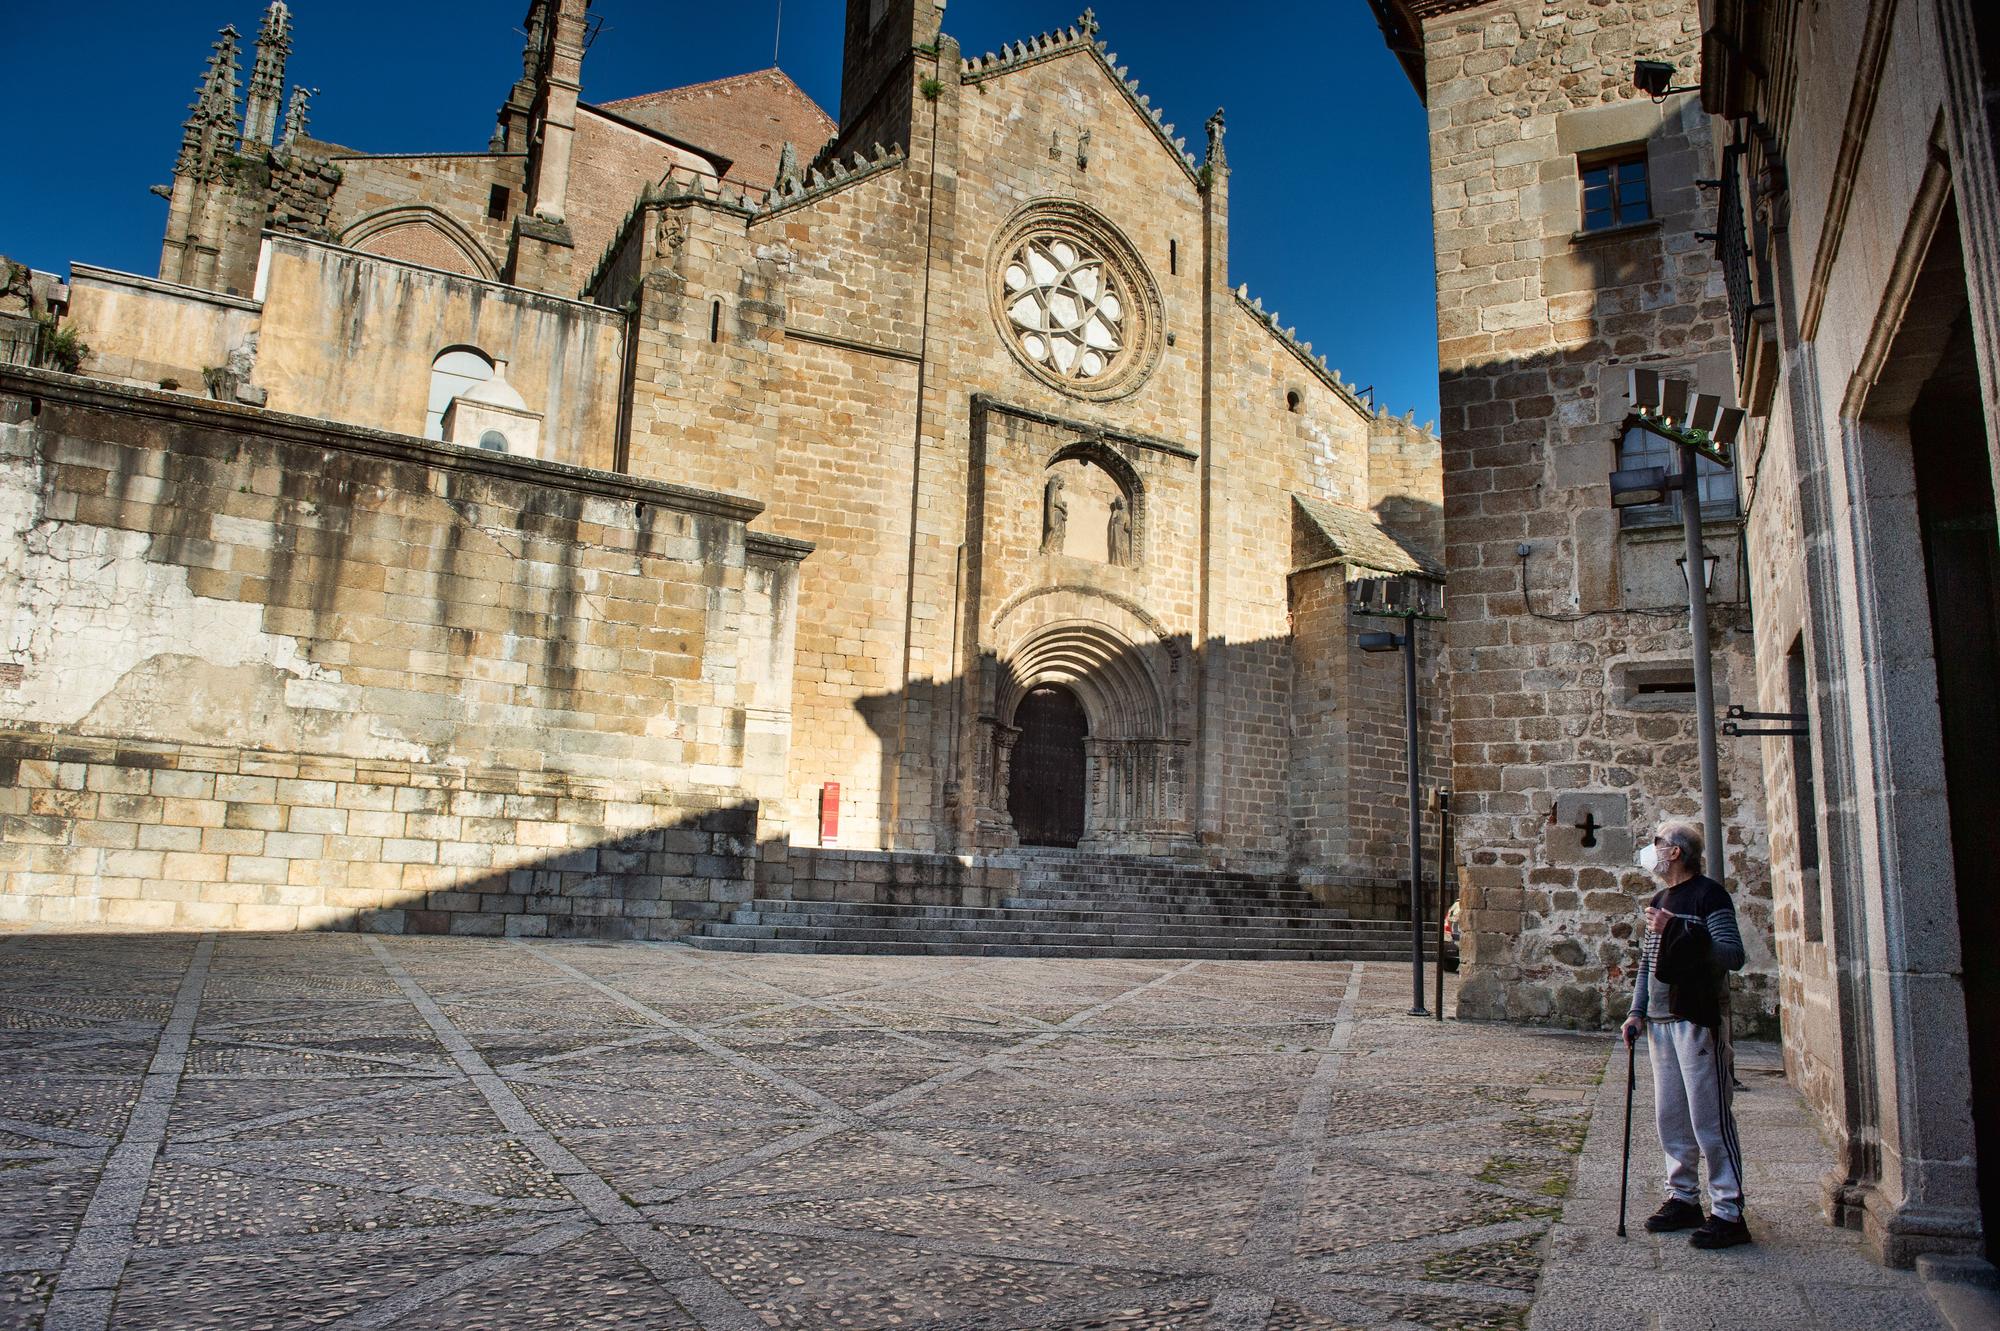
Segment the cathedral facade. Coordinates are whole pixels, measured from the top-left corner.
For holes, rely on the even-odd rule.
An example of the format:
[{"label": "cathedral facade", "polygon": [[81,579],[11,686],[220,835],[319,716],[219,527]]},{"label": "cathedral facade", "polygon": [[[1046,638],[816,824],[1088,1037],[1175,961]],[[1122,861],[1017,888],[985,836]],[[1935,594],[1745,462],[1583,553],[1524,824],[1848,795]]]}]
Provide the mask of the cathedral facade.
[{"label": "cathedral facade", "polygon": [[[648,508],[698,510],[687,578],[713,595],[672,623],[696,676],[657,717],[613,725],[635,784],[718,793],[755,809],[759,893],[780,893],[803,860],[836,849],[965,869],[1037,845],[1295,875],[1322,885],[1392,879],[1406,862],[1401,668],[1356,651],[1355,584],[1393,577],[1440,581],[1440,444],[1429,428],[1379,412],[1228,274],[1229,171],[1220,111],[1190,150],[1099,38],[1093,18],[980,57],[961,54],[934,0],[850,0],[839,116],[828,116],[777,69],[600,104],[582,98],[587,0],[534,0],[522,66],[484,152],[367,155],[311,135],[305,93],[283,97],[292,19],[281,0],[266,14],[239,120],[237,36],[224,30],[186,126],[157,279],[75,264],[66,323],[91,350],[83,375],[156,413],[219,411],[234,430],[298,421],[404,450],[412,466],[507,475],[518,488],[619,494],[616,522],[577,501],[561,539],[648,545]],[[480,614],[429,560],[424,604],[389,602],[431,646],[417,657],[462,721],[503,705],[521,722],[587,730],[572,675],[531,668],[504,697],[485,687],[569,620],[480,639]],[[597,715],[638,714],[642,660],[624,628],[595,640]],[[343,761],[375,758],[376,723],[287,729],[287,746]],[[38,732],[86,729],[124,683],[112,678],[82,716],[19,696],[8,720]],[[428,748],[408,732],[397,760],[457,769],[500,761],[494,750]],[[1431,755],[1445,718],[1442,679],[1427,652],[1419,685]],[[325,623],[298,620],[299,656],[338,676]],[[564,614],[589,618],[607,578],[579,575]],[[595,781],[594,744],[579,740],[566,776]],[[434,864],[427,891],[460,881]]]}]

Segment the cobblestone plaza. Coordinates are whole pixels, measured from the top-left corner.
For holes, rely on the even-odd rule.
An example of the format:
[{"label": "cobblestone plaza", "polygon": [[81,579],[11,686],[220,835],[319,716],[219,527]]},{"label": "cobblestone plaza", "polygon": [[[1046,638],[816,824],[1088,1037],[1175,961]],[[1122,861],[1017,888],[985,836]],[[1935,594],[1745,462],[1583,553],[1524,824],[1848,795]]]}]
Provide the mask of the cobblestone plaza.
[{"label": "cobblestone plaza", "polygon": [[0,940],[5,1049],[0,1095],[0,1324],[9,1327],[1184,1327],[1524,1327],[1546,1234],[1568,1190],[1605,1061],[1601,1040],[1410,1020],[1406,968],[1378,965],[721,956],[663,945],[388,939],[351,935],[16,935]]}]

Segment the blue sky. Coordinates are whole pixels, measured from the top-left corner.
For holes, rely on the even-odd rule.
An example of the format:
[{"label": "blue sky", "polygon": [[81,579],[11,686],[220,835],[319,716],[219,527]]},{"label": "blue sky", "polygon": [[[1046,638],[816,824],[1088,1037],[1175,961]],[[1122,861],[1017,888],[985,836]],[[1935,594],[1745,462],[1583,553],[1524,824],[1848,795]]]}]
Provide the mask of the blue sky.
[{"label": "blue sky", "polygon": [[[1219,105],[1227,109],[1231,168],[1231,281],[1245,283],[1358,386],[1374,385],[1384,406],[1433,419],[1437,401],[1433,267],[1423,109],[1360,0],[1245,0],[1230,7],[1184,0],[1098,0],[1100,33],[1199,155],[1202,121]],[[216,29],[228,22],[253,39],[263,0],[16,1],[0,4],[0,49],[9,52],[9,147],[0,157],[0,255],[59,272],[73,259],[149,274],[156,271],[166,205],[146,188],[169,180],[181,122]],[[311,121],[315,134],[367,151],[476,150],[484,147],[498,106],[519,70],[522,0],[294,0],[293,80],[319,88]],[[595,0],[603,28],[585,63],[585,99],[606,100],[769,66],[779,0],[745,0],[721,6],[649,0]],[[779,62],[823,107],[837,107],[843,0],[785,0]],[[1073,21],[1078,13],[1057,0],[952,0],[945,27],[972,54]]]}]

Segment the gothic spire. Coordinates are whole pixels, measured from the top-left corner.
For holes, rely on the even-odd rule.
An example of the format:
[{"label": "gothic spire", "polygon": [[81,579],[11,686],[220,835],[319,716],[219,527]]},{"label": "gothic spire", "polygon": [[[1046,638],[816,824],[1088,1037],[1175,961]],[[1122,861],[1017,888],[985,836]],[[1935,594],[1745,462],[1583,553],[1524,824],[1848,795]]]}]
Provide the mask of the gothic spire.
[{"label": "gothic spire", "polygon": [[244,144],[269,145],[275,140],[285,81],[285,68],[291,45],[289,10],[284,0],[271,0],[263,19],[257,44],[255,63],[249,84],[243,135]]},{"label": "gothic spire", "polygon": [[182,148],[176,167],[178,173],[205,173],[219,157],[234,147],[239,66],[239,35],[233,26],[225,26],[212,46],[212,51],[184,128]]},{"label": "gothic spire", "polygon": [[310,98],[318,92],[295,84],[286,113],[280,144],[287,147],[306,136]]}]

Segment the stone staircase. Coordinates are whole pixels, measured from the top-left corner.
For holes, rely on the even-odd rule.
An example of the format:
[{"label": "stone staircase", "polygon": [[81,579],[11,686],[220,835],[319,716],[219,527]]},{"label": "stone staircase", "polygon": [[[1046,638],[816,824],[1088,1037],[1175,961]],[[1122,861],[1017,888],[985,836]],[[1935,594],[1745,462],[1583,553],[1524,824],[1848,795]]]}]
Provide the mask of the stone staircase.
[{"label": "stone staircase", "polygon": [[1324,905],[1292,878],[1214,871],[1161,860],[1070,852],[1019,851],[1008,857],[1018,865],[1018,887],[996,907],[766,899],[754,899],[725,922],[709,922],[683,941],[704,951],[1121,958],[1205,958],[1235,960],[1407,960],[1410,951],[1407,920],[1350,918],[1349,911]]}]

